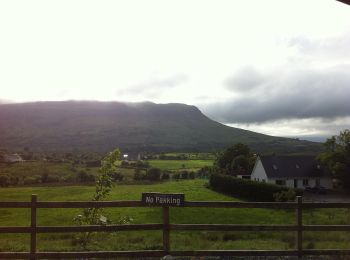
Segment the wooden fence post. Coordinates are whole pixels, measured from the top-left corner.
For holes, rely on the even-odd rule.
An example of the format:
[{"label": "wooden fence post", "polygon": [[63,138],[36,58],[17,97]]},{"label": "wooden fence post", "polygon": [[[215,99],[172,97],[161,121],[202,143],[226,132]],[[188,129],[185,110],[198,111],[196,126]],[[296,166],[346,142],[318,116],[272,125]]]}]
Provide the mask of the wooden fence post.
[{"label": "wooden fence post", "polygon": [[37,219],[37,204],[36,206],[37,200],[37,196],[36,194],[32,194],[31,199],[31,243],[30,252],[31,254],[30,258],[31,260],[35,260],[36,259],[36,255],[37,239],[36,235]]},{"label": "wooden fence post", "polygon": [[297,196],[296,201],[297,205],[296,209],[297,235],[296,242],[298,254],[298,259],[302,259],[302,255],[303,246],[302,248],[303,239],[302,212],[302,198],[301,196]]},{"label": "wooden fence post", "polygon": [[168,206],[164,206],[163,209],[163,250],[164,250],[166,255],[169,253],[170,249],[170,230],[169,226],[170,222],[169,215],[169,208]]}]

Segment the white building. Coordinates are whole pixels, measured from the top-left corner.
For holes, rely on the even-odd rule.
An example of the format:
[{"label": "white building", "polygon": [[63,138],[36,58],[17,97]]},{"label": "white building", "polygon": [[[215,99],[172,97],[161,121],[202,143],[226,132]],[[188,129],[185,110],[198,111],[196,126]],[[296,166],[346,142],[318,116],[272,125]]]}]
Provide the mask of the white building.
[{"label": "white building", "polygon": [[258,156],[257,160],[253,169],[251,176],[251,180],[287,186],[287,187],[294,188],[317,187],[321,186],[331,190],[333,186],[331,177],[328,171],[317,162],[313,156]]},{"label": "white building", "polygon": [[5,154],[3,157],[4,162],[13,163],[18,162],[22,162],[24,161],[20,155],[16,153],[14,154]]}]

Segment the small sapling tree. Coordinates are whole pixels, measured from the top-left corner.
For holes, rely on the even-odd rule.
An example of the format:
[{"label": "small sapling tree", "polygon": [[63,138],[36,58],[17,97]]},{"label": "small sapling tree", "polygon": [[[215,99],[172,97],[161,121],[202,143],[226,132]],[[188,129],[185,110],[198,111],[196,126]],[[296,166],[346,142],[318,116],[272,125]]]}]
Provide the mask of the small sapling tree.
[{"label": "small sapling tree", "polygon": [[[92,201],[101,201],[107,198],[113,186],[113,173],[115,173],[117,169],[117,163],[120,159],[121,153],[119,149],[115,149],[104,157],[101,162],[101,166],[99,170],[99,175],[96,180],[95,189],[92,199]],[[108,223],[109,221],[103,214],[103,208],[88,208],[83,210],[82,214],[77,215],[74,220],[80,225],[103,225]],[[87,245],[91,238],[91,232],[87,232],[77,237],[76,236],[76,241],[84,247]],[[123,218],[121,222],[125,223],[127,219],[129,222],[129,218]]]}]

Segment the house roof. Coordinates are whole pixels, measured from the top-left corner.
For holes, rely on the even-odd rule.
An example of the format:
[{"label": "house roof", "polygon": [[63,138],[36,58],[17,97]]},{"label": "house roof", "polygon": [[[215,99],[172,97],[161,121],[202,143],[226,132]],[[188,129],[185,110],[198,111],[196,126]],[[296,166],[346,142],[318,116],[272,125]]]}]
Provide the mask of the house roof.
[{"label": "house roof", "polygon": [[265,170],[266,174],[268,178],[297,178],[320,177],[330,177],[330,172],[318,162],[316,160],[314,156],[259,156]]}]

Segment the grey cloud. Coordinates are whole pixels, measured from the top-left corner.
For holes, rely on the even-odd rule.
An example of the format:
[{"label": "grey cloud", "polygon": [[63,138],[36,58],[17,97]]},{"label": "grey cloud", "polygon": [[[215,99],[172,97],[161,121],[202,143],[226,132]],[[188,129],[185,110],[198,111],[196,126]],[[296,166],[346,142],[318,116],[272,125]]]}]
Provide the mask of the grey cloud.
[{"label": "grey cloud", "polygon": [[188,77],[187,76],[182,74],[178,74],[171,77],[165,78],[154,78],[142,83],[128,86],[127,88],[121,89],[116,92],[117,95],[128,95],[130,94],[139,96],[141,95],[145,97],[158,97],[161,93],[170,89],[178,86],[188,81]]},{"label": "grey cloud", "polygon": [[296,71],[289,73],[278,73],[272,74],[266,79],[267,83],[262,88],[244,95],[220,102],[203,105],[199,105],[203,112],[212,118],[224,123],[259,123],[284,119],[293,119],[316,118],[331,119],[337,117],[341,117],[350,116],[350,72],[350,66],[344,66],[320,71],[310,70]]},{"label": "grey cloud", "polygon": [[265,80],[263,76],[255,69],[254,68],[249,66],[244,68],[240,70],[234,75],[226,80],[224,83],[227,88],[227,89],[235,91],[249,91],[257,87],[265,82]]}]

